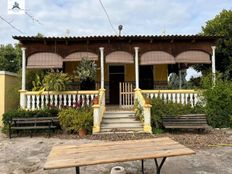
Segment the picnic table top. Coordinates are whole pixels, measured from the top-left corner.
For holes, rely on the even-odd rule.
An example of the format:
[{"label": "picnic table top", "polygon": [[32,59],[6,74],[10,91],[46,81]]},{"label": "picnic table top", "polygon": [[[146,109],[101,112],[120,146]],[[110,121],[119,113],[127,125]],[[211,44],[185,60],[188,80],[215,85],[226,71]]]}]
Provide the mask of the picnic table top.
[{"label": "picnic table top", "polygon": [[175,141],[167,137],[162,137],[164,138],[159,138],[139,140],[120,141],[112,142],[97,142],[85,144],[75,145],[64,145],[54,146],[51,151],[44,166],[44,169],[53,169],[74,167],[91,165],[109,163],[129,161],[147,159],[159,158],[176,156],[196,154],[194,151]]}]

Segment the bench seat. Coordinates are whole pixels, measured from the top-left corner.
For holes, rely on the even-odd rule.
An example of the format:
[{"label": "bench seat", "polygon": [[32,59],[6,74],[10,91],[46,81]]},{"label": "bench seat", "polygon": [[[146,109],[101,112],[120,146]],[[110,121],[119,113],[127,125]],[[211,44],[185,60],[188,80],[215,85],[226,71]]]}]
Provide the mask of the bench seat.
[{"label": "bench seat", "polygon": [[49,137],[50,135],[50,131],[52,131],[57,128],[59,121],[57,117],[35,117],[31,118],[31,117],[29,118],[13,118],[8,122],[9,126],[9,138],[11,138],[12,130],[16,130],[18,134],[19,129],[20,130],[31,130],[30,133],[31,137],[32,135],[32,130],[36,130],[43,129],[50,130],[49,133]]},{"label": "bench seat", "polygon": [[188,114],[186,115],[180,115],[173,117],[174,116],[170,116],[163,118],[163,125],[165,128],[174,129],[174,128],[179,129],[205,129],[209,128],[208,123],[207,125],[206,115],[204,114]]}]

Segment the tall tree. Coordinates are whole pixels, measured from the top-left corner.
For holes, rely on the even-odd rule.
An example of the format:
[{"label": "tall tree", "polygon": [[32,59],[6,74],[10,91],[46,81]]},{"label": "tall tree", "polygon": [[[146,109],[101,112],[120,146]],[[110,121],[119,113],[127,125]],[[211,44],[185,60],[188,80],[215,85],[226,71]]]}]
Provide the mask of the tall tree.
[{"label": "tall tree", "polygon": [[8,45],[2,46],[0,48],[0,71],[7,71],[14,72],[18,72],[21,67],[21,51],[18,45],[12,46],[14,45],[9,44]]},{"label": "tall tree", "polygon": [[[206,26],[202,27],[202,34],[205,35],[214,35],[221,36],[218,40],[216,44],[217,47],[216,52],[216,70],[222,73],[223,78],[232,80],[232,10],[223,10],[220,14],[216,15],[217,16],[213,19],[206,22]],[[198,71],[202,71],[204,75],[204,73],[210,70],[210,66],[204,65],[197,65],[193,67]]]}]

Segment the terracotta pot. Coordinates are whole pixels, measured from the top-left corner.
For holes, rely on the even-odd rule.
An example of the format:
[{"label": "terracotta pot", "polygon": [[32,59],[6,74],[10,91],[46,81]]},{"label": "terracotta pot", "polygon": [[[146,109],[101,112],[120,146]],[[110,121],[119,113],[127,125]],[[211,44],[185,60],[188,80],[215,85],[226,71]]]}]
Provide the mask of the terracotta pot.
[{"label": "terracotta pot", "polygon": [[79,134],[80,138],[82,138],[86,136],[87,134],[87,129],[83,128],[79,130]]},{"label": "terracotta pot", "polygon": [[94,97],[93,101],[93,105],[99,104],[99,102],[98,97]]},{"label": "terracotta pot", "polygon": [[151,99],[147,98],[145,100],[146,105],[147,104],[151,104]]}]

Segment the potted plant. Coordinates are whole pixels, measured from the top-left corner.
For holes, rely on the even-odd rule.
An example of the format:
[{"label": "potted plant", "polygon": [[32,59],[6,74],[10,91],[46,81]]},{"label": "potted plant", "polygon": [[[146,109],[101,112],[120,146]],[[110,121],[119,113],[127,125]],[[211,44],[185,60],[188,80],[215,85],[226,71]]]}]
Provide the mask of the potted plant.
[{"label": "potted plant", "polygon": [[87,135],[88,131],[91,131],[93,123],[93,114],[92,109],[88,108],[83,108],[78,111],[78,115],[75,117],[75,121],[74,121],[76,129],[77,129],[79,134],[80,138],[82,138]]},{"label": "potted plant", "polygon": [[76,70],[74,72],[75,78],[76,78],[80,80],[80,89],[83,90],[94,90],[95,88],[95,82],[96,76],[97,66],[95,62],[91,60],[86,59],[88,58],[83,58],[80,62],[76,68]]}]

